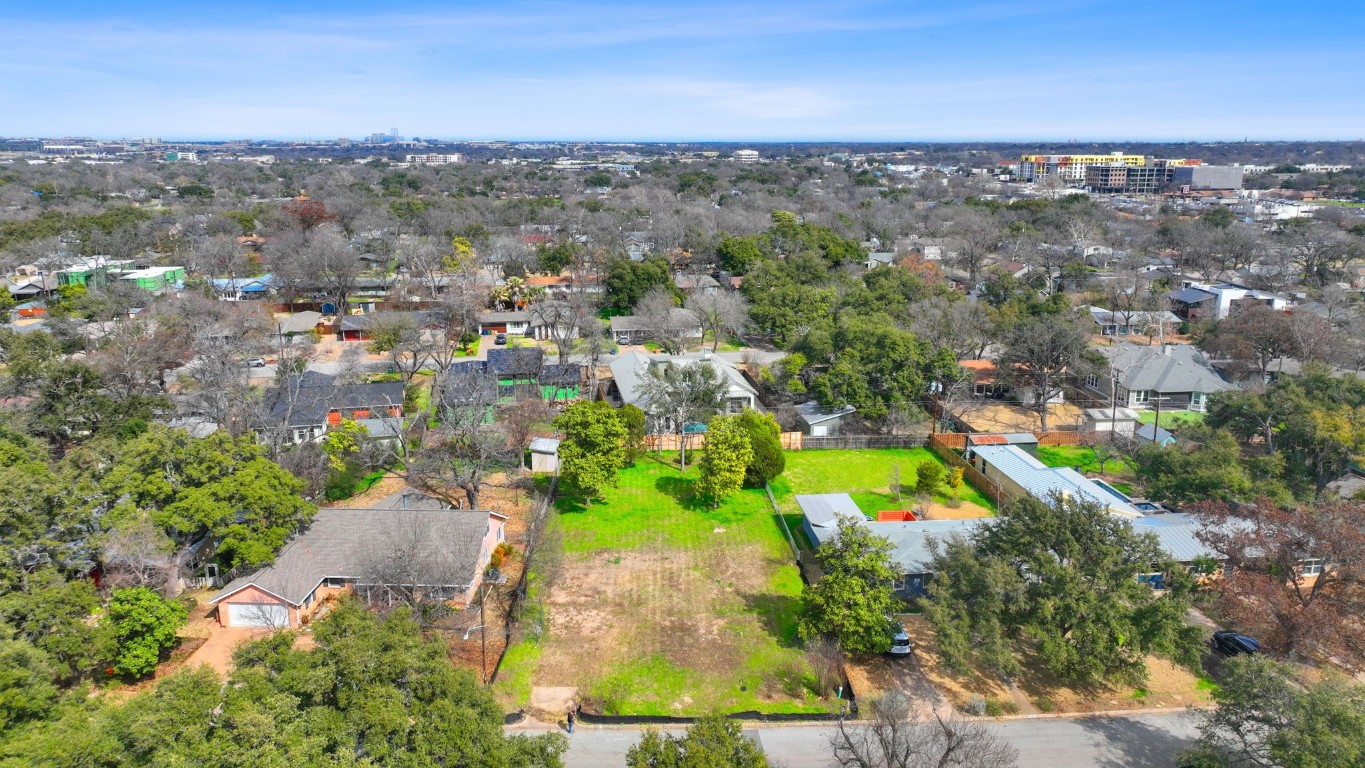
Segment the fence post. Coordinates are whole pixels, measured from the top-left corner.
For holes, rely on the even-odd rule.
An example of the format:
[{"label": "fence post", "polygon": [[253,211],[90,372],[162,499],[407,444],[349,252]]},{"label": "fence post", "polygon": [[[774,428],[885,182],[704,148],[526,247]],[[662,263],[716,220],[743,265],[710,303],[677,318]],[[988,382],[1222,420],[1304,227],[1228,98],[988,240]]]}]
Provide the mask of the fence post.
[{"label": "fence post", "polygon": [[765,481],[765,489],[771,505],[782,526],[785,536],[793,553],[794,558],[799,568],[801,561],[801,553],[795,542],[792,534],[771,490],[770,486]]}]

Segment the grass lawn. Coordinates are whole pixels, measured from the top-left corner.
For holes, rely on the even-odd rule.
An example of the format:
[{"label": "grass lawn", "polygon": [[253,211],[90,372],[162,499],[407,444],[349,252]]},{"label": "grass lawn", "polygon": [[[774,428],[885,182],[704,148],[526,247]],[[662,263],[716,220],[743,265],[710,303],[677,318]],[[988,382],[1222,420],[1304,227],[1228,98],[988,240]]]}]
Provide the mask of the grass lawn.
[{"label": "grass lawn", "polygon": [[[1160,427],[1171,430],[1190,423],[1203,423],[1205,417],[1204,413],[1188,411],[1162,411],[1161,416]],[[1139,421],[1144,424],[1151,424],[1156,421],[1157,415],[1155,411],[1139,411]]]},{"label": "grass lawn", "polygon": [[1050,467],[1068,467],[1075,468],[1083,474],[1104,474],[1122,476],[1134,476],[1131,468],[1117,459],[1106,460],[1103,472],[1093,449],[1087,446],[1045,446],[1038,448],[1038,458],[1044,464]]},{"label": "grass lawn", "polygon": [[[916,481],[915,469],[922,461],[944,462],[928,448],[902,448],[896,449],[786,451],[786,471],[770,484],[784,516],[796,535],[800,535],[801,513],[795,499],[797,494],[848,493],[863,512],[874,517],[878,510],[905,509],[914,506],[913,486]],[[961,501],[973,503],[993,512],[996,508],[994,502],[969,484],[964,483],[960,495]],[[893,466],[899,466],[903,491],[902,500],[897,502],[890,493],[889,478]],[[946,502],[949,498],[944,492],[936,496],[937,501]]]},{"label": "grass lawn", "polygon": [[506,705],[521,706],[529,699],[531,687],[574,687],[587,708],[611,714],[688,715],[749,710],[772,712],[826,711],[827,705],[811,693],[813,675],[796,641],[796,619],[802,582],[765,492],[745,489],[713,510],[694,504],[690,497],[695,468],[684,473],[652,456],[620,472],[618,485],[589,506],[569,497],[557,500],[561,563],[543,598],[547,630],[541,639],[520,642],[509,650],[499,674],[498,693]]}]

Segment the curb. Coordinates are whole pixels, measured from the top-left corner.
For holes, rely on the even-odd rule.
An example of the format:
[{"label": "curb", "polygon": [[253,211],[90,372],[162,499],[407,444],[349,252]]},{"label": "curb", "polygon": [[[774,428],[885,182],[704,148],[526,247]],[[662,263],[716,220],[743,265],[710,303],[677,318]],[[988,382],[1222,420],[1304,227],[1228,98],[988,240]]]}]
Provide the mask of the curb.
[{"label": "curb", "polygon": [[[1183,715],[1190,709],[1169,707],[1068,713],[1043,713],[1032,715],[1008,715],[996,717],[972,717],[963,719],[975,722],[995,722],[1008,723],[1035,720],[1058,719],[1117,718],[1146,715]],[[688,723],[590,724],[579,720],[576,724],[575,731],[635,731],[664,728],[685,728]],[[760,720],[741,720],[744,729],[832,727],[837,720],[779,722]],[[504,726],[507,731],[563,731],[560,726],[535,720],[527,716],[517,723]],[[848,720],[849,725],[869,725],[873,721],[857,720]]]}]

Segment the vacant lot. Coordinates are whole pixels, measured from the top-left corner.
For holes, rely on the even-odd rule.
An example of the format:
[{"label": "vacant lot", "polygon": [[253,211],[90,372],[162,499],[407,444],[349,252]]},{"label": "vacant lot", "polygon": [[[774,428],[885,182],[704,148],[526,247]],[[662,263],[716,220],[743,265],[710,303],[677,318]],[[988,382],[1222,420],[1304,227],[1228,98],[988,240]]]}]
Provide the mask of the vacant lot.
[{"label": "vacant lot", "polygon": [[[794,498],[797,494],[848,493],[863,512],[875,518],[877,511],[912,508],[916,505],[914,486],[916,481],[915,468],[922,462],[928,461],[943,464],[942,460],[927,448],[902,449],[826,450],[791,451],[786,453],[786,471],[770,484],[775,497],[795,535],[800,535],[801,511]],[[961,505],[955,509],[948,506],[950,498],[946,493],[937,493],[930,517],[974,517],[994,513],[995,503],[965,482],[960,493]],[[899,468],[902,491],[901,501],[897,501],[891,494],[890,479],[893,468]]]},{"label": "vacant lot", "polygon": [[543,639],[524,641],[510,648],[500,676],[499,692],[509,706],[525,705],[533,688],[577,688],[579,702],[606,713],[685,714],[756,709],[770,712],[823,711],[825,705],[808,692],[813,680],[803,653],[795,644],[795,621],[801,586],[799,574],[764,491],[746,489],[714,510],[697,506],[690,498],[695,469],[685,473],[650,457],[620,474],[618,487],[607,491],[605,500],[588,506],[567,498],[559,501],[558,527],[562,532],[562,557],[551,585],[535,596],[544,607],[546,631]]}]

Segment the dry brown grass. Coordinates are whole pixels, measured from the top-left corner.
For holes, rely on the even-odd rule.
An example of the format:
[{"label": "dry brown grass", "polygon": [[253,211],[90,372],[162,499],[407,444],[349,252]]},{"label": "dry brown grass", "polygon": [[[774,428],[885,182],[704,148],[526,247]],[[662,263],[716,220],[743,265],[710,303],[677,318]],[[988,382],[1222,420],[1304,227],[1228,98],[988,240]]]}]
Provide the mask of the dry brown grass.
[{"label": "dry brown grass", "polygon": [[[1030,659],[1024,659],[1024,669],[1014,681],[1032,706],[1042,712],[1075,713],[1167,707],[1172,708],[1207,705],[1211,699],[1208,691],[1199,689],[1197,675],[1162,658],[1149,656],[1147,660],[1148,678],[1141,689],[1127,686],[1107,687],[1085,690],[1062,685],[1057,679]],[[1011,692],[997,676],[978,668],[965,675],[947,667],[941,661],[934,631],[928,620],[921,616],[906,616],[903,624],[915,645],[921,668],[932,683],[945,694],[954,707],[961,710],[973,696],[1000,702],[1011,701]]]}]

